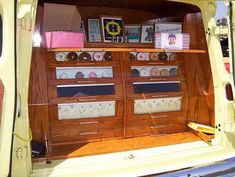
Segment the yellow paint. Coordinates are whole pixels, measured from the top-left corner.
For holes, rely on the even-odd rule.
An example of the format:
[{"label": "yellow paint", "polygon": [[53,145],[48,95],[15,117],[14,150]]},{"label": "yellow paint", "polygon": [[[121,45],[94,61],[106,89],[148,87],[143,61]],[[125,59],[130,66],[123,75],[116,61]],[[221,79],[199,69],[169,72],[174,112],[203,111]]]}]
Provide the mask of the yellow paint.
[{"label": "yellow paint", "polygon": [[[12,176],[36,176],[40,177],[45,176],[122,176],[137,176],[160,172],[176,170],[176,169],[209,163],[226,158],[234,156],[235,152],[235,136],[234,132],[220,132],[216,130],[214,139],[211,146],[201,141],[197,142],[141,150],[116,153],[55,161],[51,164],[39,163],[35,163],[32,168],[30,147],[28,142],[15,138],[14,143],[13,166]],[[232,75],[229,75],[224,69],[221,49],[218,37],[215,33],[216,29],[215,19],[213,18],[216,8],[215,0],[177,0],[175,1],[188,3],[196,5],[201,8],[205,29],[210,28],[212,34],[207,36],[207,41],[212,71],[213,75],[215,98],[215,124],[220,123],[222,127],[228,124],[234,124],[234,103],[226,100],[224,88],[227,83],[233,84]],[[20,0],[18,7],[18,28],[17,32],[18,38],[17,44],[18,61],[17,76],[18,74],[18,91],[21,102],[19,106],[21,111],[20,115],[17,119],[15,132],[25,139],[30,139],[29,129],[28,110],[28,96],[30,63],[32,47],[32,40],[35,18],[37,0]],[[3,112],[3,119],[0,136],[0,176],[6,176],[8,171],[7,162],[9,159],[9,148],[12,132],[6,131],[11,129],[13,112],[11,106],[14,102],[14,85],[12,68],[14,64],[13,58],[12,45],[13,36],[7,34],[12,33],[12,20],[6,19],[12,19],[13,1],[0,0],[0,13],[3,14],[4,30],[4,40],[3,54],[0,60],[0,79],[2,79],[5,89]],[[23,29],[20,28],[20,18],[32,19],[31,30]],[[16,158],[16,149],[22,149],[22,158]],[[132,159],[126,158],[130,153],[134,158]]]}]

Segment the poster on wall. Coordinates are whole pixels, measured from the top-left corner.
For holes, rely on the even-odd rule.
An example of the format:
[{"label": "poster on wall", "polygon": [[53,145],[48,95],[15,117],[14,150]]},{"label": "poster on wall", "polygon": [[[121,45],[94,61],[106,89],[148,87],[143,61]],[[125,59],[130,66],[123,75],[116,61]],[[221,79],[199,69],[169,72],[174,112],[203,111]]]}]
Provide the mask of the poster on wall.
[{"label": "poster on wall", "polygon": [[122,18],[120,17],[106,17],[102,16],[101,18],[102,32],[103,42],[111,42],[113,38],[118,38],[123,36],[123,31]]}]

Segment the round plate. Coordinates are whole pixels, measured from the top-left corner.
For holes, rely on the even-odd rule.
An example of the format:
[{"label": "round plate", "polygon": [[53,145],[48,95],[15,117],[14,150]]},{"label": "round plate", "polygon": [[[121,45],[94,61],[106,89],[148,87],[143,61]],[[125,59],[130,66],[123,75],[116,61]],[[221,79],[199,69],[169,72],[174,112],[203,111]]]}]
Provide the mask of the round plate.
[{"label": "round plate", "polygon": [[162,76],[169,76],[169,71],[166,69],[161,69],[160,74]]},{"label": "round plate", "polygon": [[158,53],[153,52],[149,54],[149,59],[152,60],[159,60],[159,58]]},{"label": "round plate", "polygon": [[159,52],[159,60],[166,61],[168,57],[166,53],[165,52],[161,52],[160,54]]},{"label": "round plate", "polygon": [[59,79],[67,79],[68,77],[67,73],[65,72],[64,72],[59,75]]},{"label": "round plate", "polygon": [[130,53],[130,60],[136,60],[136,56],[132,53]]},{"label": "round plate", "polygon": [[111,52],[107,52],[103,55],[105,56],[103,57],[105,61],[111,61],[112,59],[112,53]]},{"label": "round plate", "polygon": [[140,71],[139,73],[138,69],[132,69],[131,72],[132,77],[139,77],[140,75]]},{"label": "round plate", "polygon": [[82,61],[87,62],[91,61],[92,58],[90,54],[86,52],[82,52],[79,56],[79,61]]},{"label": "round plate", "polygon": [[146,60],[146,54],[141,52],[139,52],[139,54],[138,52],[136,56],[137,60],[142,61]]},{"label": "round plate", "polygon": [[149,76],[149,71],[146,69],[145,68],[141,68],[140,71],[140,76],[145,76],[143,77]]},{"label": "round plate", "polygon": [[102,71],[101,77],[108,78],[106,77],[111,77],[111,74],[109,72],[105,71],[103,73]]},{"label": "round plate", "polygon": [[103,59],[103,54],[100,52],[94,52],[93,57],[94,60],[97,61],[102,61]]},{"label": "round plate", "polygon": [[94,72],[90,72],[89,74],[89,78],[97,78],[97,74]]},{"label": "round plate", "polygon": [[171,68],[169,71],[169,75],[172,76],[177,76],[178,74],[178,69],[174,68]]},{"label": "round plate", "polygon": [[56,62],[57,61],[66,61],[67,59],[66,58],[66,54],[63,52],[59,52],[55,53]]},{"label": "round plate", "polygon": [[157,68],[155,67],[150,70],[150,75],[153,76],[160,76],[160,70]]},{"label": "round plate", "polygon": [[82,72],[78,71],[75,76],[75,78],[78,78],[76,79],[80,78],[84,78],[84,74]]},{"label": "round plate", "polygon": [[78,56],[76,52],[69,52],[66,57],[67,60],[70,61],[77,61],[78,60]]},{"label": "round plate", "polygon": [[176,60],[177,58],[176,54],[175,53],[171,53],[169,56],[169,60]]}]

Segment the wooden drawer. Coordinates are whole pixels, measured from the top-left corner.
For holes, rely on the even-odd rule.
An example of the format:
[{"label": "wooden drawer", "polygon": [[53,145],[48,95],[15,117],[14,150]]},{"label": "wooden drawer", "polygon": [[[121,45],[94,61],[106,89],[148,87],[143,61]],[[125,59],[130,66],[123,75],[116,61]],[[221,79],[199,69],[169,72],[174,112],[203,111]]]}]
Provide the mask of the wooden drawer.
[{"label": "wooden drawer", "polygon": [[147,135],[164,134],[180,132],[186,131],[187,120],[186,117],[186,113],[178,112],[174,112],[176,113],[163,113],[155,115],[155,117],[147,116],[133,116],[127,119],[126,125],[127,125],[126,133],[126,137],[133,137]]},{"label": "wooden drawer", "polygon": [[123,128],[123,122],[120,120],[114,120],[112,121],[98,121],[88,124],[84,124],[80,122],[76,121],[62,121],[50,124],[51,130],[51,139],[52,143],[75,142],[73,141],[87,141],[96,139],[97,140],[104,138],[113,138],[120,137],[122,136]]}]

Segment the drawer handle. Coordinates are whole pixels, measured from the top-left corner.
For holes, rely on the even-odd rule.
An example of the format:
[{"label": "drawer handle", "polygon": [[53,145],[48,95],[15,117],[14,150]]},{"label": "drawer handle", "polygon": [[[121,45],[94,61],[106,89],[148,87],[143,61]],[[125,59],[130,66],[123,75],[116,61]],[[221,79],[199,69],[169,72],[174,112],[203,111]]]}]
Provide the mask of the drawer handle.
[{"label": "drawer handle", "polygon": [[90,81],[77,81],[77,83],[96,83],[96,81],[92,81],[94,80]]},{"label": "drawer handle", "polygon": [[95,65],[95,63],[91,62],[79,62],[75,64],[77,65],[86,64],[91,65]]},{"label": "drawer handle", "polygon": [[160,81],[164,80],[164,81],[168,79],[164,78],[151,78],[148,80],[153,81]]},{"label": "drawer handle", "polygon": [[153,129],[156,128],[160,128],[167,127],[167,125],[161,125],[157,126],[159,125],[153,125],[155,126],[151,126],[149,127]]},{"label": "drawer handle", "polygon": [[92,135],[100,133],[98,132],[83,132],[78,134],[82,136],[83,135]]},{"label": "drawer handle", "polygon": [[156,62],[148,62],[149,65],[164,65],[164,63],[162,62],[158,62],[160,63]]},{"label": "drawer handle", "polygon": [[88,122],[82,122],[78,123],[81,125],[92,124],[96,124],[100,122],[98,121],[92,121]]},{"label": "drawer handle", "polygon": [[157,118],[168,117],[168,115],[160,115],[156,116],[151,116],[151,118]]},{"label": "drawer handle", "polygon": [[97,101],[99,99],[78,99],[78,101],[84,102],[89,101]]},{"label": "drawer handle", "polygon": [[164,97],[168,97],[170,95],[153,95],[150,97],[155,98]]}]

